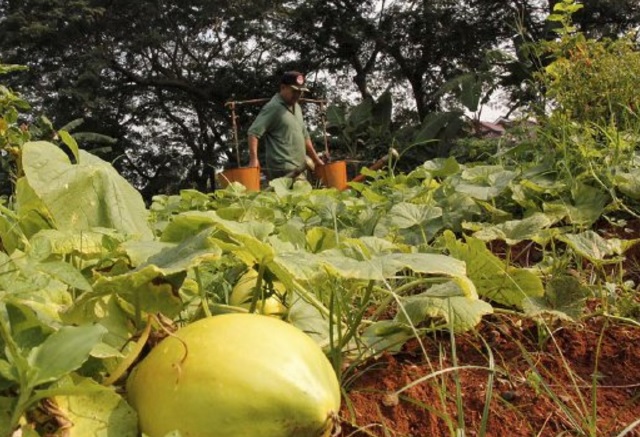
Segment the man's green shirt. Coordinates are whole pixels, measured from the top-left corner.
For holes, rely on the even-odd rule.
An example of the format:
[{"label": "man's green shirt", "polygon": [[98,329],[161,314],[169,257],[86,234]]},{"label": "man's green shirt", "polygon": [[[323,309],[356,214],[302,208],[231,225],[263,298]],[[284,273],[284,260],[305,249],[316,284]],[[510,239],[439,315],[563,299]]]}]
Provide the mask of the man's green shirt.
[{"label": "man's green shirt", "polygon": [[257,137],[260,143],[266,147],[266,164],[268,173],[275,172],[290,171],[302,167],[305,163],[306,150],[305,141],[310,136],[304,122],[301,107],[296,103],[293,107],[289,107],[278,92],[261,110],[249,129],[247,134]]}]

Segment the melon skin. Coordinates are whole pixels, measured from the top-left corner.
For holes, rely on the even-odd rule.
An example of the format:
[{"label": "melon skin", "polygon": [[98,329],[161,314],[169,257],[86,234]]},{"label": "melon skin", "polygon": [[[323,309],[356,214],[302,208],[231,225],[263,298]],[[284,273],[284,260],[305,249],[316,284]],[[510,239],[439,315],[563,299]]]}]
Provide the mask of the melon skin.
[{"label": "melon skin", "polygon": [[330,435],[334,418],[340,407],[340,386],[330,363],[318,345],[299,329],[277,318],[255,314],[224,314],[200,320],[180,329],[174,334],[184,342],[168,336],[150,352],[135,368],[127,380],[128,400],[138,414],[141,431],[151,437],[162,437],[176,429],[184,437],[317,437]]},{"label": "melon skin", "polygon": [[[250,269],[240,278],[233,288],[229,300],[229,305],[238,306],[246,309],[250,309],[254,291],[259,274],[256,270]],[[275,296],[270,296],[263,300],[259,298],[256,303],[255,313],[276,316],[282,316],[287,313],[287,307]],[[286,288],[280,281],[273,281],[273,287],[278,293],[285,294]]]}]

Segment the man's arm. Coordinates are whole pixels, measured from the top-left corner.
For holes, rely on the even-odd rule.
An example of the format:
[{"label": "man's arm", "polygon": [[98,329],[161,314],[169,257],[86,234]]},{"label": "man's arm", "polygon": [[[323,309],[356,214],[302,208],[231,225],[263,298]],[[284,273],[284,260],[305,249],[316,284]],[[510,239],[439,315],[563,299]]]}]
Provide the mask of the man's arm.
[{"label": "man's arm", "polygon": [[316,166],[320,166],[324,165],[324,163],[320,158],[317,153],[310,138],[308,136],[305,140],[306,153],[312,160]]},{"label": "man's arm", "polygon": [[256,136],[248,135],[249,157],[249,167],[259,167],[260,165],[258,157],[258,145],[259,141]]}]

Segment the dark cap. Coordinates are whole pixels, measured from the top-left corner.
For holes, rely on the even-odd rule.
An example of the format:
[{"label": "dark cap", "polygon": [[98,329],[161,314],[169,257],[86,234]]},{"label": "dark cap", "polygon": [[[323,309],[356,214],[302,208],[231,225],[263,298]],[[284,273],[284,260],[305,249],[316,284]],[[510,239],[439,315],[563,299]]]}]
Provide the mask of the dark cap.
[{"label": "dark cap", "polygon": [[281,84],[290,86],[292,88],[298,91],[304,91],[308,93],[309,89],[305,87],[305,78],[303,74],[299,72],[295,71],[289,71],[284,73],[281,79]]}]

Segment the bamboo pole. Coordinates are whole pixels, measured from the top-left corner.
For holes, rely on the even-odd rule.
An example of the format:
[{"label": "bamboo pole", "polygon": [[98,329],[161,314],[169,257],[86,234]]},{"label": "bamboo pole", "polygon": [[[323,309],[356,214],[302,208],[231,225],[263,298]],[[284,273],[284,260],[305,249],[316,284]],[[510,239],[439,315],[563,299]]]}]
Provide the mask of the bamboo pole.
[{"label": "bamboo pole", "polygon": [[326,109],[325,105],[326,101],[322,101],[320,104],[321,118],[323,131],[324,143],[325,155],[328,160],[330,157],[328,145],[327,124],[327,118]]},{"label": "bamboo pole", "polygon": [[[237,105],[256,104],[268,102],[271,98],[260,98],[256,99],[253,99],[237,101],[229,101],[225,103],[225,106],[231,106],[232,108]],[[306,103],[311,103],[323,105],[327,105],[327,100],[321,99],[315,99],[301,98],[299,102]]]},{"label": "bamboo pole", "polygon": [[234,143],[236,152],[236,157],[238,169],[240,166],[240,159],[239,144],[238,133],[237,118],[235,108],[236,105],[235,102],[230,102],[231,113],[233,132]]}]

